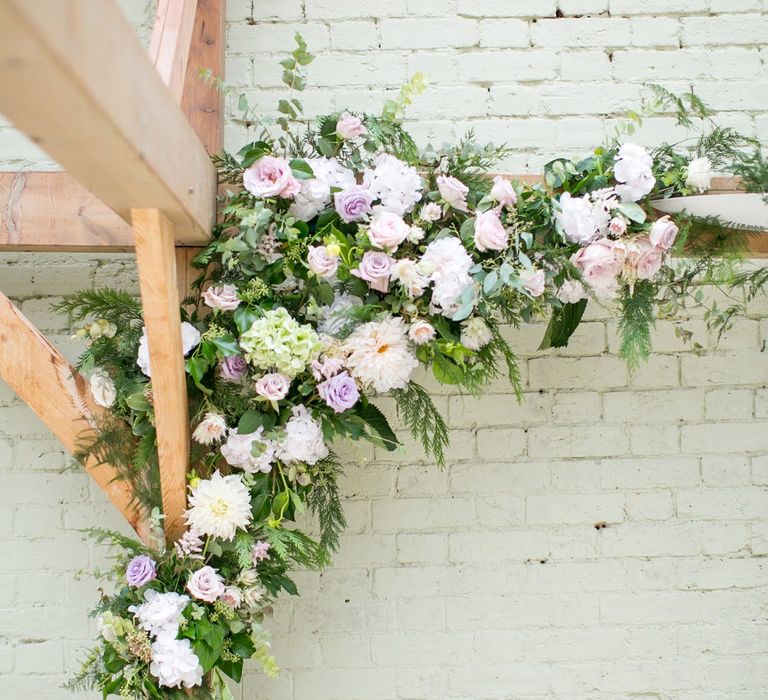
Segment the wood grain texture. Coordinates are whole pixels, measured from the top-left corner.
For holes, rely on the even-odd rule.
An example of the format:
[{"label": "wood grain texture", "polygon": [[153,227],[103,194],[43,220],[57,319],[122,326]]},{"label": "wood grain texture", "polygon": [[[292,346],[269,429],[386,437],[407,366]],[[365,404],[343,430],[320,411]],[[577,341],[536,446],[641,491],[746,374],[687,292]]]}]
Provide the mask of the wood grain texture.
[{"label": "wood grain texture", "polygon": [[[74,369],[61,354],[23,315],[6,296],[0,293],[0,376],[51,430],[68,452],[75,454],[81,444],[94,435],[94,417],[103,410],[94,404],[85,380]],[[116,470],[108,464],[97,464],[93,458],[82,465],[139,535],[145,538],[147,534],[146,522],[138,505],[132,502],[132,489],[128,483],[117,478]]]},{"label": "wood grain texture", "polygon": [[177,103],[181,100],[184,85],[197,4],[197,0],[158,0],[153,29],[148,50],[148,54],[162,80],[167,86]]},{"label": "wood grain texture", "polygon": [[179,242],[199,245],[208,240],[215,213],[216,174],[205,149],[113,0],[4,0],[0,5],[0,110],[104,203],[128,222],[131,208],[159,208],[172,220]]},{"label": "wood grain texture", "polygon": [[156,425],[165,531],[168,542],[177,539],[184,530],[184,512],[186,508],[186,474],[189,463],[189,424],[185,369],[180,326],[179,300],[173,230],[170,220],[157,209],[132,210],[136,254],[146,332],[149,346]]},{"label": "wood grain texture", "polygon": [[223,149],[223,136],[224,118],[223,93],[213,85],[206,83],[200,76],[200,70],[210,70],[213,76],[223,79],[224,71],[226,0],[198,0],[181,105],[182,109],[206,150],[211,155],[220,153]]},{"label": "wood grain texture", "polygon": [[130,226],[67,173],[57,172],[19,172],[15,173],[0,173],[0,249],[22,251],[58,251],[62,252],[93,251],[128,251],[133,249],[133,232]]}]

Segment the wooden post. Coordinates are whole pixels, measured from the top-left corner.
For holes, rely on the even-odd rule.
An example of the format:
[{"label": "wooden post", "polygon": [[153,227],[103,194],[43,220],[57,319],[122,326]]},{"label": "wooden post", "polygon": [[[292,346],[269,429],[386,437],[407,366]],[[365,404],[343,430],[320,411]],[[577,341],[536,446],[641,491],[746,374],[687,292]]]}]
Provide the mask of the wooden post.
[{"label": "wooden post", "polygon": [[[0,376],[49,428],[70,453],[76,453],[81,445],[94,436],[94,416],[101,411],[94,403],[85,381],[50,342],[31,324],[6,296],[0,293]],[[144,515],[133,498],[131,485],[120,479],[112,465],[97,463],[96,458],[89,458],[83,466],[145,542],[148,532]]]},{"label": "wooden post", "polygon": [[182,346],[173,227],[168,218],[157,209],[133,209],[131,215],[135,236],[135,245],[145,325],[149,348],[157,435],[157,443],[166,538],[169,542],[177,539],[184,530],[184,512],[186,508],[186,474],[189,463],[189,423],[184,360]]},{"label": "wooden post", "polygon": [[154,26],[148,51],[149,57],[176,100],[180,102],[184,85],[197,4],[196,0],[158,0]]}]

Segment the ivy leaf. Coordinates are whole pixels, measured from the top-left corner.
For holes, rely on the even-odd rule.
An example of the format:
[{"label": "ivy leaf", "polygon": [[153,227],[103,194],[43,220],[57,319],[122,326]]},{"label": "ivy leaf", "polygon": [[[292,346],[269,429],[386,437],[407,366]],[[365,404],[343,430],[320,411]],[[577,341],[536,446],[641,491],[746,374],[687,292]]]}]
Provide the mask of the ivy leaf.
[{"label": "ivy leaf", "polygon": [[314,178],[314,173],[310,165],[304,159],[292,159],[289,164],[292,172],[295,177],[300,180],[306,180]]},{"label": "ivy leaf", "polygon": [[220,336],[211,340],[225,358],[226,357],[239,354],[239,343],[231,336]]},{"label": "ivy leaf", "polygon": [[566,347],[569,339],[578,326],[586,308],[588,300],[584,299],[575,304],[565,304],[559,309],[554,310],[539,348],[541,350],[547,349],[553,347]]},{"label": "ivy leaf", "polygon": [[371,403],[364,404],[359,402],[354,412],[369,426],[376,432],[381,439],[381,445],[389,451],[395,450],[400,443],[384,415],[377,406]]},{"label": "ivy leaf", "polygon": [[249,410],[242,415],[238,423],[238,433],[242,435],[255,432],[260,426],[267,430],[271,429],[277,420],[273,414],[266,414],[253,410]]},{"label": "ivy leaf", "polygon": [[445,384],[460,384],[464,378],[464,370],[442,354],[437,354],[432,364],[433,373],[438,382]]},{"label": "ivy leaf", "polygon": [[234,313],[234,321],[238,331],[242,334],[250,328],[254,321],[259,318],[259,314],[246,306],[239,306]]}]

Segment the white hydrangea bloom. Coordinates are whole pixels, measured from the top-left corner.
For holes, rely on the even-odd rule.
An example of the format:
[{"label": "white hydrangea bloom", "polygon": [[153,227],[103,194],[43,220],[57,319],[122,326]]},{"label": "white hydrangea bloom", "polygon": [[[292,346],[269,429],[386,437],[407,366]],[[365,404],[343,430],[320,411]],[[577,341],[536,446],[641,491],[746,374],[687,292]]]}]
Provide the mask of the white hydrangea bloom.
[{"label": "white hydrangea bloom", "polygon": [[149,669],[151,674],[157,678],[161,686],[179,688],[189,688],[201,685],[203,678],[203,669],[198,658],[192,649],[189,639],[176,639],[162,638],[154,642],[151,647],[152,659]]},{"label": "white hydrangea bloom", "polygon": [[382,153],[375,159],[373,169],[366,170],[364,174],[363,183],[380,201],[380,208],[402,217],[413,210],[416,203],[422,199],[423,182],[416,169],[390,154]]},{"label": "white hydrangea bloom", "polygon": [[322,429],[319,423],[314,420],[305,406],[299,405],[292,408],[293,416],[288,421],[285,427],[286,434],[278,449],[278,457],[286,462],[304,462],[311,465],[324,458],[328,455],[328,449],[324,442]]},{"label": "white hydrangea bloom", "polygon": [[294,201],[289,210],[290,214],[303,221],[309,221],[327,207],[331,200],[331,188],[348,189],[356,184],[354,172],[344,167],[335,158],[309,158],[305,160],[312,169],[315,177],[311,179],[301,181],[301,190],[294,197]]},{"label": "white hydrangea bloom", "polygon": [[433,285],[432,298],[432,307],[436,310],[449,317],[453,315],[458,307],[458,301],[465,289],[473,284],[469,271],[473,265],[473,260],[458,238],[449,236],[435,240],[428,245],[421,259],[420,268],[423,274],[427,275]]}]

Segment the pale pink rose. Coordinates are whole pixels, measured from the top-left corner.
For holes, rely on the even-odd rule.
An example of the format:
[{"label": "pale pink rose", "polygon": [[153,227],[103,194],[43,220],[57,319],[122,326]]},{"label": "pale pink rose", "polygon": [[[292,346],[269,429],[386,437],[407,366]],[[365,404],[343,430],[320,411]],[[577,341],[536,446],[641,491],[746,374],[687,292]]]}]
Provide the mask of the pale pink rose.
[{"label": "pale pink rose", "polygon": [[235,310],[241,303],[237,296],[237,289],[235,285],[225,284],[225,285],[209,287],[202,295],[205,304],[211,308],[221,310]]},{"label": "pale pink rose", "polygon": [[242,591],[234,586],[230,586],[225,589],[225,591],[221,597],[223,602],[233,609],[237,609],[241,606],[243,599]]},{"label": "pale pink rose", "polygon": [[288,393],[290,386],[290,379],[285,375],[278,372],[266,374],[255,382],[255,390],[257,394],[272,401],[277,401],[283,399]]},{"label": "pale pink rose", "polygon": [[523,286],[533,298],[541,296],[545,292],[546,278],[544,270],[525,269],[521,272],[520,276],[523,281]]},{"label": "pale pink rose", "polygon": [[338,358],[329,358],[327,357],[322,360],[313,360],[310,366],[314,378],[318,381],[329,378],[342,370],[344,366],[342,360]]},{"label": "pale pink rose", "polygon": [[368,230],[368,236],[372,244],[377,247],[390,251],[393,251],[409,236],[410,228],[400,216],[386,211],[383,211],[376,214],[371,221]]},{"label": "pale pink rose", "polygon": [[336,134],[341,138],[346,140],[353,139],[368,132],[360,118],[350,114],[345,111],[338,120],[336,128]]},{"label": "pale pink rose", "polygon": [[612,298],[618,289],[618,282],[617,277],[621,269],[622,260],[614,249],[614,243],[607,239],[600,239],[581,249],[571,257],[571,262],[580,270],[585,281],[590,285],[597,295],[603,298]]},{"label": "pale pink rose", "polygon": [[512,207],[516,205],[517,201],[517,195],[511,182],[499,175],[494,178],[494,183],[490,193],[491,197],[503,206]]},{"label": "pale pink rose", "polygon": [[474,226],[474,239],[476,247],[480,252],[484,252],[488,250],[500,251],[506,249],[509,243],[509,235],[501,222],[498,214],[494,211],[488,211],[477,214]]},{"label": "pale pink rose", "polygon": [[625,220],[619,217],[615,217],[610,220],[609,227],[609,232],[613,235],[617,237],[621,236],[625,234],[627,230],[627,224]]},{"label": "pale pink rose", "polygon": [[671,221],[669,216],[665,216],[654,222],[650,231],[649,236],[650,243],[654,246],[666,251],[670,249],[673,245],[677,236],[679,230],[677,226]]},{"label": "pale pink rose", "polygon": [[423,221],[432,222],[439,220],[442,216],[442,209],[436,202],[430,202],[421,207],[419,215]]},{"label": "pale pink rose", "polygon": [[187,585],[187,590],[196,598],[203,601],[213,603],[225,593],[225,587],[222,579],[215,569],[209,566],[205,566],[193,574]]},{"label": "pale pink rose", "polygon": [[339,264],[339,257],[335,256],[329,255],[326,246],[308,246],[307,263],[310,270],[319,277],[327,278],[332,276],[337,272]]},{"label": "pale pink rose", "polygon": [[650,280],[654,278],[661,268],[663,261],[664,251],[652,244],[648,237],[644,236],[638,238],[633,242],[637,250],[637,256],[635,262],[637,278],[641,279]]},{"label": "pale pink rose", "polygon": [[271,156],[264,156],[248,168],[243,175],[243,183],[246,190],[255,196],[261,198],[274,197],[291,198],[300,191],[301,187],[299,183],[292,174],[288,161],[283,158],[278,158]]},{"label": "pale pink rose", "polygon": [[577,280],[565,280],[557,292],[556,297],[564,304],[575,304],[582,300],[587,298],[587,294],[583,284]]},{"label": "pale pink rose", "polygon": [[349,271],[354,275],[367,282],[372,289],[384,293],[388,292],[389,286],[389,281],[393,263],[393,259],[385,253],[374,251],[367,251],[363,256],[358,268]]},{"label": "pale pink rose", "polygon": [[408,333],[410,340],[417,345],[423,345],[429,342],[435,338],[436,334],[435,328],[428,322],[423,320],[417,320],[410,325]]},{"label": "pale pink rose", "polygon": [[438,176],[436,179],[440,196],[452,207],[460,211],[467,212],[467,204],[466,197],[469,191],[468,187],[455,177],[449,176]]}]

